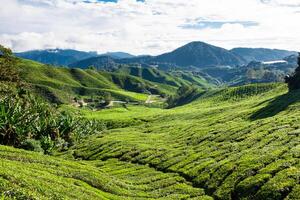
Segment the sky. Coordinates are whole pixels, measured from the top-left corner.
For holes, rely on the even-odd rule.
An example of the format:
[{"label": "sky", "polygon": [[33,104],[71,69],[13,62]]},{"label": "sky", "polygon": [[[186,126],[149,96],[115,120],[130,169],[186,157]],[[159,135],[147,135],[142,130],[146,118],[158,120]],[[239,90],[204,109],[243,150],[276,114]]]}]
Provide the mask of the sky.
[{"label": "sky", "polygon": [[74,49],[86,51],[96,51],[100,53],[122,51],[137,55],[146,54],[156,55],[167,52],[192,41],[201,41],[228,49],[236,47],[259,47],[283,49],[300,51],[300,0],[0,0],[1,4],[0,11],[0,43],[18,52],[30,50],[58,48],[65,49]]}]

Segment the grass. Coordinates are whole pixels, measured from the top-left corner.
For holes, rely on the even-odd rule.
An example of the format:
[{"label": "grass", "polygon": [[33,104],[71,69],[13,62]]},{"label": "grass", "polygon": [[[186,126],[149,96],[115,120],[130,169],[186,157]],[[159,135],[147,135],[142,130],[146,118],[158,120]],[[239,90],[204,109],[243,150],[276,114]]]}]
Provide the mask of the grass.
[{"label": "grass", "polygon": [[[207,92],[190,104],[168,110],[144,111],[146,114],[135,114],[136,110],[129,111],[113,110],[92,115],[84,114],[93,118],[105,118],[130,120],[132,116],[144,122],[127,127],[115,129],[108,132],[100,137],[94,136],[74,148],[75,157],[87,160],[104,160],[114,158],[124,161],[148,165],[164,173],[169,172],[177,173],[197,187],[204,189],[205,194],[217,199],[296,199],[300,196],[299,185],[300,176],[299,159],[299,154],[300,90],[286,95],[287,89],[284,84],[256,84]],[[284,102],[288,99],[293,99],[288,103]],[[263,112],[268,107],[268,113]],[[284,103],[284,107],[277,106]]]},{"label": "grass", "polygon": [[153,108],[147,107],[140,105],[128,105],[127,108],[121,107],[116,107],[109,109],[105,109],[97,111],[92,111],[89,109],[80,109],[70,106],[65,105],[60,108],[63,111],[67,111],[72,113],[77,116],[81,116],[87,119],[92,120],[96,120],[104,123],[109,128],[115,128],[126,127],[144,123],[147,121],[151,120],[150,118],[155,114],[165,111],[163,109],[159,108]]},{"label": "grass", "polygon": [[116,93],[122,96],[130,97],[131,99],[135,99],[139,101],[146,101],[148,97],[148,94],[138,93],[127,91],[121,90],[117,90],[103,89],[103,91],[107,91],[112,93]]}]

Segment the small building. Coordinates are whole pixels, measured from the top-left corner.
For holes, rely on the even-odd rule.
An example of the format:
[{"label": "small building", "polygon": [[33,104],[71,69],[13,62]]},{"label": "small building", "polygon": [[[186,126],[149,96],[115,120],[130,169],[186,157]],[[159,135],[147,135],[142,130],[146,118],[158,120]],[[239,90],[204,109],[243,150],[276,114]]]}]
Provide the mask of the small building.
[{"label": "small building", "polygon": [[284,60],[274,60],[276,61],[271,61],[261,62],[266,65],[279,64],[287,64],[288,62]]},{"label": "small building", "polygon": [[80,106],[81,107],[87,106],[88,104],[83,100],[79,100],[78,103]]}]

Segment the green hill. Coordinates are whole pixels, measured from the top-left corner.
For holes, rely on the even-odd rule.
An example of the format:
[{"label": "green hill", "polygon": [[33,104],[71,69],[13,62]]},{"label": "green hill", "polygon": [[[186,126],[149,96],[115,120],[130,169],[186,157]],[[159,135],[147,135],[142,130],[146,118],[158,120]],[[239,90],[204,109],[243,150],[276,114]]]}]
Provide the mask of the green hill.
[{"label": "green hill", "polygon": [[[45,65],[28,60],[18,59],[17,66],[23,80],[30,84],[37,91],[49,99],[53,102],[64,103],[69,102],[73,97],[80,96],[84,97],[97,96],[101,96],[105,93],[110,93],[113,98],[120,100],[130,99],[133,100],[144,101],[147,97],[147,93],[151,92],[154,94],[167,94],[176,91],[176,87],[171,85],[166,85],[160,88],[157,88],[156,84],[146,80],[137,77],[102,71],[75,69],[64,68]],[[141,100],[141,93],[145,93]]]},{"label": "green hill", "polygon": [[[151,112],[137,114],[134,107],[130,108],[131,111],[116,112],[113,119],[124,120],[129,120],[130,112],[136,119],[141,119],[144,123],[134,126],[113,130],[101,136],[97,135],[78,145],[74,149],[74,157],[92,161],[103,160],[114,158],[127,162],[150,166],[164,173],[170,172],[180,174],[185,180],[192,182],[193,186],[204,190],[205,194],[217,199],[296,199],[300,196],[299,177],[300,172],[299,163],[299,122],[300,92],[296,91],[288,94],[286,86],[282,84],[257,84],[206,92],[195,101],[187,105],[168,110],[158,110]],[[100,115],[84,113],[87,117],[101,119],[110,113]]]},{"label": "green hill", "polygon": [[141,68],[124,66],[113,72],[101,71],[90,69],[84,69],[57,67],[38,63],[33,61],[17,58],[17,67],[21,75],[21,78],[31,85],[35,91],[44,96],[52,102],[61,103],[66,103],[71,101],[71,99],[78,96],[81,97],[102,96],[106,93],[110,93],[114,100],[121,100],[145,101],[149,93],[161,95],[168,95],[172,94],[182,85],[196,84],[205,90],[214,86],[201,76],[196,76],[192,79],[188,80],[184,78],[166,73],[156,69],[146,68]]},{"label": "green hill", "polygon": [[153,67],[146,67],[132,66],[122,65],[117,69],[113,71],[118,73],[135,76],[155,83],[170,85],[175,87],[179,87],[183,85],[194,85],[198,86],[203,89],[209,89],[214,87],[215,86],[214,82],[215,80],[213,78],[207,77],[206,78],[204,74],[200,74],[195,72],[180,71],[182,70],[177,71],[165,72],[157,69]]}]

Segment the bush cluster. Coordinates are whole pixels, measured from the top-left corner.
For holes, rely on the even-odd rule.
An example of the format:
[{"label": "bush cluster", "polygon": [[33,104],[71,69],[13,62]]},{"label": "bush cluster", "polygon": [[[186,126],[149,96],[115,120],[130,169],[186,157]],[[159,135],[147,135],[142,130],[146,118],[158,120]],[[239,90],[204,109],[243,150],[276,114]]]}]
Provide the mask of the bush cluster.
[{"label": "bush cluster", "polygon": [[19,74],[18,73],[14,66],[16,61],[14,56],[13,55],[11,50],[0,45],[0,81],[19,82],[20,80]]},{"label": "bush cluster", "polygon": [[285,77],[285,82],[289,84],[288,85],[289,90],[293,90],[300,89],[300,54],[299,52],[298,59],[298,66],[295,71],[292,75],[289,75]]},{"label": "bush cluster", "polygon": [[170,96],[167,100],[168,107],[166,108],[172,108],[174,107],[183,105],[189,103],[193,100],[198,96],[199,92],[197,88],[191,85],[184,85],[180,87],[179,87],[176,94],[172,96]]},{"label": "bush cluster", "polygon": [[106,128],[101,122],[86,120],[79,117],[75,117],[65,112],[59,112],[52,106],[28,92],[20,91],[14,94],[7,94],[0,98],[0,144],[13,146],[15,147],[29,149],[27,150],[42,151],[48,154],[54,149],[65,150],[79,140],[87,135],[101,131]]}]

